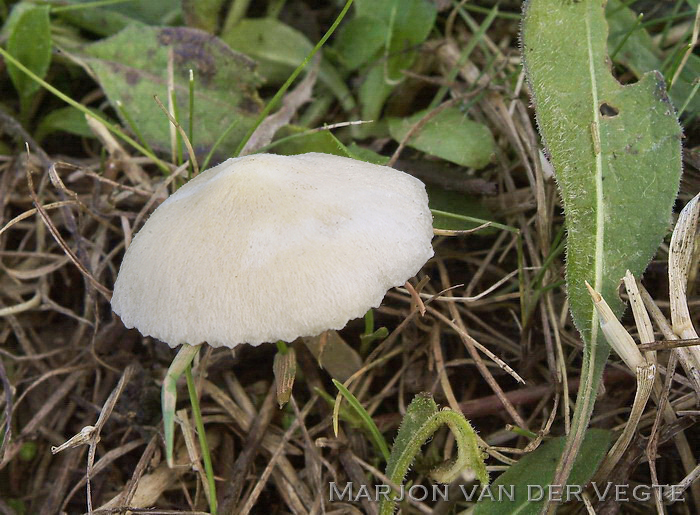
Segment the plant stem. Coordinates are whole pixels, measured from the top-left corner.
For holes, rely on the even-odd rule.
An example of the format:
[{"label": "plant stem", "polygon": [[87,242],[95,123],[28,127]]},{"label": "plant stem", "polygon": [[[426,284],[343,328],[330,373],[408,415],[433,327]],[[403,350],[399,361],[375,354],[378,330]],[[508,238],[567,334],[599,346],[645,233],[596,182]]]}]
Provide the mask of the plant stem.
[{"label": "plant stem", "polygon": [[203,460],[209,488],[209,504],[212,515],[216,515],[217,511],[217,503],[216,490],[212,463],[204,426],[200,409],[198,397],[193,377],[190,363],[186,367],[185,372],[192,410],[198,435]]},{"label": "plant stem", "polygon": [[229,32],[244,16],[250,4],[250,0],[234,0],[231,5],[222,29],[222,33],[225,34]]},{"label": "plant stem", "polygon": [[[194,103],[195,105],[194,90],[195,87],[193,71],[191,68],[189,71],[189,110],[188,115],[189,119],[188,132],[188,137],[194,149]],[[193,168],[192,160],[190,157],[190,164],[188,174],[188,180],[192,178]]]}]

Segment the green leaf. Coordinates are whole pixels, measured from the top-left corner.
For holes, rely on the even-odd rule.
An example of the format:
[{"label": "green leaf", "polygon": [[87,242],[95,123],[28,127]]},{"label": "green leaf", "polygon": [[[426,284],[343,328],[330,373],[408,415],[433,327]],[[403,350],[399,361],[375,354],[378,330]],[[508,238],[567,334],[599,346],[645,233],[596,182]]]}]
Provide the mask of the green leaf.
[{"label": "green leaf", "polygon": [[[13,20],[7,43],[7,51],[25,66],[41,78],[45,77],[51,61],[51,51],[52,47],[50,30],[49,7],[45,5],[41,6],[37,5],[30,8],[24,7],[19,17]],[[40,89],[40,85],[28,77],[13,65],[8,62],[7,67],[12,82],[20,97],[22,112],[26,113],[36,92]]]},{"label": "green leaf", "polygon": [[361,104],[362,119],[375,121],[379,119],[385,102],[393,90],[394,85],[386,80],[383,62],[379,61],[371,66],[359,88],[359,100]]},{"label": "green leaf", "polygon": [[341,63],[349,70],[354,70],[367,63],[376,56],[380,49],[384,47],[388,28],[385,22],[377,18],[366,16],[353,18],[343,26],[336,39],[334,48]]},{"label": "green leaf", "polygon": [[331,132],[327,130],[312,132],[305,128],[293,125],[289,125],[280,129],[277,134],[280,137],[270,147],[277,153],[284,155],[294,155],[312,152],[319,152],[346,157],[354,157],[348,150]]},{"label": "green leaf", "polygon": [[231,50],[220,40],[202,31],[186,28],[159,28],[140,25],[131,26],[114,36],[86,47],[87,61],[113,106],[119,101],[145,139],[153,147],[161,150],[170,149],[169,121],[153,99],[156,94],[166,106],[168,101],[167,82],[168,50],[172,48],[174,56],[174,81],[180,122],[185,123],[189,118],[189,69],[193,70],[195,86],[194,101],[194,147],[197,154],[206,153],[235,118],[237,122],[219,148],[222,154],[230,153],[255,121],[262,105],[255,89],[257,81],[252,64],[247,58]]},{"label": "green leaf", "polygon": [[[406,474],[425,443],[443,425],[447,425],[454,436],[457,449],[457,457],[433,470],[430,475],[438,482],[449,483],[453,481],[465,470],[471,470],[485,487],[489,481],[483,456],[479,447],[475,432],[463,415],[447,408],[440,410],[429,393],[417,394],[408,407],[401,424],[387,464],[386,475],[395,485],[403,485]],[[394,513],[395,501],[383,498],[379,508],[380,515],[389,515]]]},{"label": "green leaf", "polygon": [[359,146],[356,142],[352,142],[346,147],[353,158],[371,163],[385,166],[389,162],[390,158],[377,153],[370,149]]},{"label": "green leaf", "polygon": [[36,8],[35,4],[26,1],[22,1],[15,4],[12,8],[0,31],[0,37],[2,40],[6,40],[25,12]]},{"label": "green leaf", "polygon": [[379,20],[387,27],[387,37],[379,55],[381,59],[372,66],[360,90],[360,99],[362,106],[362,118],[374,120],[378,118],[384,103],[394,86],[404,78],[402,70],[410,68],[417,54],[417,46],[426,40],[434,25],[437,13],[434,3],[427,0],[356,0],[355,5],[356,18],[367,17]]},{"label": "green leaf", "polygon": [[[363,421],[354,409],[346,404],[341,402],[338,411],[338,419],[350,425],[354,429],[364,431],[366,435],[367,432]],[[336,402],[336,398],[333,397],[324,390],[318,387],[314,387],[314,391],[323,399],[324,399],[331,409],[335,410]]]},{"label": "green leaf", "polygon": [[374,18],[382,21],[387,26],[392,27],[391,42],[390,46],[394,51],[406,50],[425,41],[433,27],[437,14],[437,10],[434,3],[429,0],[354,0],[356,18],[365,17]]},{"label": "green leaf", "polygon": [[139,22],[122,13],[102,8],[87,8],[78,10],[58,11],[57,17],[69,24],[93,34],[100,36],[112,36],[128,26]]},{"label": "green leaf", "polygon": [[[451,107],[441,111],[433,117],[408,140],[408,146],[465,167],[482,168],[490,162],[495,150],[495,141],[490,131],[485,125],[469,120],[466,114],[456,107]],[[398,141],[402,141],[408,133],[429,112],[425,110],[417,113],[408,118],[389,120],[389,130],[392,137]]]},{"label": "green leaf", "polygon": [[[453,214],[459,216],[449,216],[434,212],[433,219],[433,225],[434,229],[453,230],[471,230],[484,222],[466,221],[463,217],[485,220],[493,220],[493,214],[483,206],[479,199],[454,191],[449,191],[437,186],[426,184],[426,189],[428,193],[430,209]],[[495,233],[495,228],[490,227],[481,230],[475,234],[483,236]]]},{"label": "green leaf", "polygon": [[219,26],[219,22],[221,18],[221,10],[226,0],[182,0],[182,8],[186,23],[190,27],[204,30],[212,34],[216,33]]},{"label": "green leaf", "polygon": [[[131,18],[151,25],[156,25],[165,24],[174,20],[181,14],[181,0],[173,0],[143,1],[137,0],[120,4],[115,4],[107,7],[107,9],[125,14]],[[88,2],[93,0],[80,0]]]},{"label": "green leaf", "polygon": [[571,314],[585,342],[581,385],[569,439],[556,480],[564,481],[591,414],[603,368],[609,352],[609,345],[599,335],[598,318],[583,281],[588,281],[606,299],[618,316],[624,308],[616,292],[626,269],[640,277],[667,231],[681,171],[681,131],[660,74],[652,72],[641,77],[638,83],[622,87],[611,75],[607,59],[607,27],[602,3],[598,0],[563,2],[559,0],[530,0],[526,5],[522,36],[525,65],[535,105],[539,128],[555,171],[564,206],[567,231],[567,282]]},{"label": "green leaf", "polygon": [[[474,515],[505,515],[509,514],[528,515],[539,515],[545,500],[536,500],[540,497],[547,499],[549,495],[549,487],[553,479],[557,462],[565,446],[565,437],[559,437],[544,443],[534,451],[525,455],[492,483],[490,490],[495,494],[493,499],[482,494],[482,500],[475,506]],[[611,431],[599,429],[590,429],[587,433],[573,467],[568,485],[585,485],[593,475],[606,453],[611,441]],[[514,492],[514,500],[510,501],[505,495],[496,496],[495,492]],[[570,492],[576,491],[570,488]]]},{"label": "green leaf", "polygon": [[[221,34],[221,38],[233,49],[245,54],[259,62],[259,71],[270,83],[283,83],[289,75],[305,58],[311,51],[314,45],[300,32],[274,18],[259,18],[257,19],[245,19],[238,23],[230,30]],[[354,106],[354,101],[350,92],[342,78],[331,64],[324,60],[321,65],[319,76],[320,81],[328,87],[343,105],[346,110],[351,110]]]},{"label": "green leaf", "polygon": [[[116,12],[121,14],[130,19],[151,25],[164,24],[178,16],[181,11],[181,0],[160,0],[156,2],[152,1],[134,0],[129,0],[100,7],[86,6],[81,9],[70,9],[63,12],[84,12],[100,10]],[[69,5],[80,6],[80,4],[90,4],[96,0],[63,0],[60,5]]]},{"label": "green leaf", "polygon": [[319,152],[341,156],[385,166],[390,159],[371,150],[359,146],[353,142],[347,146],[337,139],[330,130],[317,131],[311,132],[307,129],[293,125],[287,125],[278,131],[279,138],[266,148],[273,148],[275,153],[286,155],[293,155],[314,152]]},{"label": "green leaf", "polygon": [[88,5],[83,6],[80,4],[89,4],[95,0],[71,0],[64,1],[55,9],[58,17],[72,25],[101,36],[112,36],[130,25],[137,23],[152,25],[167,25],[180,16],[182,10],[180,4],[182,0],[161,0],[157,2],[136,0],[121,2],[101,7],[96,7]]},{"label": "green leaf", "polygon": [[42,141],[48,135],[55,132],[63,132],[73,134],[79,136],[91,138],[95,137],[87,123],[84,113],[73,107],[67,105],[67,107],[56,109],[43,118],[36,129],[35,137],[38,141]]},{"label": "green leaf", "polygon": [[[661,58],[658,54],[658,45],[654,44],[648,32],[638,25],[636,14],[619,0],[608,0],[606,11],[607,20],[610,28],[608,39],[608,47],[611,52],[617,50],[614,61],[619,62],[628,68],[638,77],[649,71],[660,69],[662,62]],[[700,75],[700,57],[692,54],[670,91],[670,96],[676,108],[680,108],[692,92],[694,80]],[[700,95],[695,95],[685,110],[694,114],[700,113]]]}]

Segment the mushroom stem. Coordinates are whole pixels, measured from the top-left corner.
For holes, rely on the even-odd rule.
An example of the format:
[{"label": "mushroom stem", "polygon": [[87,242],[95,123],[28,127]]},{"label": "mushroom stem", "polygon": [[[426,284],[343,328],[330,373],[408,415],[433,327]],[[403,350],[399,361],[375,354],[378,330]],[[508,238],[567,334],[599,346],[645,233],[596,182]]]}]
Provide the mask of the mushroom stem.
[{"label": "mushroom stem", "polygon": [[201,345],[193,345],[183,344],[172,362],[164,379],[161,394],[161,398],[166,449],[166,459],[169,467],[173,468],[174,423],[175,410],[177,399],[177,392],[176,385],[177,381],[184,371],[189,366],[200,349]]}]

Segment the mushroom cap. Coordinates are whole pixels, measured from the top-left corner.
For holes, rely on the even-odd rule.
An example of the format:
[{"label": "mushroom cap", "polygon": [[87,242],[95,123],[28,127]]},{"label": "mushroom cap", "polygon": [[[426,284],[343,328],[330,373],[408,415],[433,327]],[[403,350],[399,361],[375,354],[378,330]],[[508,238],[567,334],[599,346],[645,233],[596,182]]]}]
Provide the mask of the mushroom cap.
[{"label": "mushroom cap", "polygon": [[126,251],[115,285],[111,305],[126,326],[175,346],[183,343],[233,347],[243,342],[253,345],[280,340],[289,342],[301,336],[314,336],[328,329],[341,329],[348,321],[364,315],[369,308],[379,306],[387,290],[412,278],[432,255],[432,218],[424,185],[418,179],[391,168],[328,154],[311,153],[292,156],[260,154],[230,159],[198,175],[158,206]]}]

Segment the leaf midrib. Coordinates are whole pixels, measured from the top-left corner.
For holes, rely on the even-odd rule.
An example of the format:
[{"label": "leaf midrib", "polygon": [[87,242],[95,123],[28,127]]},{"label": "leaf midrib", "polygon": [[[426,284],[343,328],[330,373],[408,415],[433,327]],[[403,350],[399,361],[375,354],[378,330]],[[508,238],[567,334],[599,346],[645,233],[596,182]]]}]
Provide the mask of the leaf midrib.
[{"label": "leaf midrib", "polygon": [[[599,102],[597,80],[593,55],[591,28],[590,24],[591,2],[587,7],[587,12],[585,17],[586,37],[593,103],[592,108],[593,120],[599,141],[598,149],[593,141],[594,153],[597,149],[595,164],[596,212],[595,247],[594,266],[595,274],[594,282],[596,291],[602,291],[603,269],[604,235],[605,231],[603,193],[603,173],[602,148],[603,142],[600,138],[600,118],[598,108]],[[591,328],[590,345],[592,358],[591,365],[588,370],[590,380],[594,374],[595,354],[597,344],[598,324],[597,313],[591,303]],[[595,137],[592,131],[591,138]]]}]

